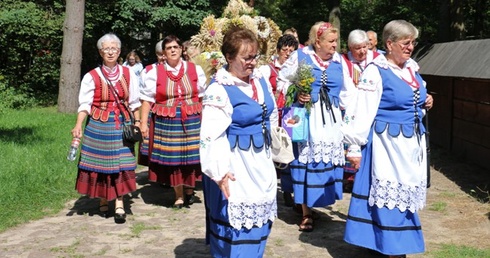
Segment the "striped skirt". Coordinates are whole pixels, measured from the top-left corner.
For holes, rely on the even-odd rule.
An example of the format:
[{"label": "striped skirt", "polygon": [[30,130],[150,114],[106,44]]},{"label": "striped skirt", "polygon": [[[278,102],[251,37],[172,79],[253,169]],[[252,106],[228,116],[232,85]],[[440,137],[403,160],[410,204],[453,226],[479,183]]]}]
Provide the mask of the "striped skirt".
[{"label": "striped skirt", "polygon": [[83,137],[78,168],[78,173],[76,187],[77,191],[92,198],[104,198],[111,200],[136,190],[136,184],[135,175],[136,163],[133,149],[123,145],[122,136],[122,124],[120,124],[120,128],[116,130],[116,124],[112,113],[108,122],[102,122],[88,118]]},{"label": "striped skirt", "polygon": [[295,160],[290,164],[291,176],[293,185],[294,199],[295,203],[300,204],[305,204],[309,207],[322,207],[334,204],[336,200],[341,200],[343,191],[342,187],[343,173],[343,167],[339,166],[334,166],[331,162],[327,163],[322,162],[316,163],[310,163],[304,164]]},{"label": "striped skirt", "polygon": [[[141,141],[139,145],[138,158],[138,164],[144,166],[148,166],[149,162],[148,154],[149,152],[149,138],[147,137],[145,138],[144,138],[142,142]],[[151,128],[151,118],[152,114],[150,113],[149,112],[148,119],[148,128]]]},{"label": "striped skirt", "polygon": [[271,231],[273,222],[270,220],[260,228],[255,226],[250,229],[242,228],[238,230],[232,227],[228,222],[229,221],[227,212],[228,204],[217,184],[207,176],[203,174],[203,189],[206,212],[206,243],[210,245],[211,255],[216,258],[233,257],[241,257],[245,258],[252,257],[263,257],[266,245],[267,239]]},{"label": "striped skirt", "polygon": [[367,146],[363,146],[362,153],[361,167],[355,178],[345,231],[344,240],[348,243],[377,251],[386,255],[399,255],[424,252],[425,248],[423,235],[419,218],[417,213],[413,213],[407,210],[403,212],[396,208],[391,210],[385,207],[380,209],[376,206],[369,206],[368,201],[369,191],[371,184],[371,167],[372,137],[370,134]]},{"label": "striped skirt", "polygon": [[165,183],[171,186],[175,186],[183,184],[194,188],[195,182],[201,175],[199,150],[201,117],[199,114],[195,115],[189,115],[185,121],[181,120],[180,107],[178,107],[176,116],[173,118],[167,117],[153,116],[151,122],[150,128],[149,151],[149,181]]}]

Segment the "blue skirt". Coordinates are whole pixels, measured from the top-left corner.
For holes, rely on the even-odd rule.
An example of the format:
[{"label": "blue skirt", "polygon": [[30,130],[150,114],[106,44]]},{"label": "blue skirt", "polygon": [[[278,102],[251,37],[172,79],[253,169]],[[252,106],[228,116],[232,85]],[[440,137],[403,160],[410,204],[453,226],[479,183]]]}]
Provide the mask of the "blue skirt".
[{"label": "blue skirt", "polygon": [[272,220],[260,227],[254,227],[250,229],[242,228],[238,230],[230,226],[227,212],[228,202],[224,197],[217,184],[204,174],[202,182],[206,212],[206,243],[210,245],[210,249],[212,257],[232,257],[237,258],[241,257],[245,258],[252,257],[263,257],[267,240],[272,228]]},{"label": "blue skirt", "polygon": [[368,201],[369,191],[371,184],[371,164],[372,142],[372,135],[369,135],[368,144],[362,148],[362,156],[361,167],[355,178],[346,226],[344,240],[348,243],[377,251],[386,255],[399,255],[415,253],[420,253],[425,251],[424,240],[420,221],[417,213],[413,213],[407,210],[403,212],[396,208],[390,210],[386,207],[380,208],[376,206],[369,206]]},{"label": "blue skirt", "polygon": [[280,175],[281,190],[284,192],[291,193],[293,193],[293,185],[291,175],[291,171],[289,166],[283,169],[276,169],[279,171]]},{"label": "blue skirt", "polygon": [[325,163],[324,162],[303,164],[296,159],[290,164],[290,167],[292,181],[294,194],[294,201],[298,204],[305,204],[309,207],[322,207],[333,204],[338,200],[342,199],[342,191],[343,167],[339,166],[334,166],[331,162]]}]

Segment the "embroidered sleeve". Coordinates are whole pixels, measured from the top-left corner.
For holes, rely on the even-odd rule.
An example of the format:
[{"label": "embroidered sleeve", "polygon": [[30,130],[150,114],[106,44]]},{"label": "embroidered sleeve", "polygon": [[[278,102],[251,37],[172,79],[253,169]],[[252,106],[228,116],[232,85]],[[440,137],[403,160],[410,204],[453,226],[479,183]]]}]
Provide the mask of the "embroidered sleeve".
[{"label": "embroidered sleeve", "polygon": [[230,171],[230,163],[231,151],[226,133],[227,129],[231,123],[231,117],[233,110],[227,94],[222,85],[215,83],[209,86],[206,90],[203,99],[203,106],[201,126],[200,137],[200,152],[201,166],[203,173],[216,181],[221,180],[224,175]]},{"label": "embroidered sleeve", "polygon": [[343,75],[343,85],[339,96],[340,100],[340,105],[343,110],[347,109],[349,104],[354,103],[355,100],[357,96],[357,89],[353,82],[351,77],[350,76],[349,69],[347,64],[343,57],[339,59],[341,59]]},{"label": "embroidered sleeve", "polygon": [[[382,93],[382,83],[380,74],[377,66],[373,65],[369,65],[363,73],[361,77],[361,82],[358,88],[357,96],[354,102],[349,104],[349,106],[346,111],[343,123],[341,129],[344,135],[344,142],[349,145],[356,145],[361,146],[366,144],[369,133],[378,109]],[[352,147],[352,155],[355,148],[357,147]]]}]

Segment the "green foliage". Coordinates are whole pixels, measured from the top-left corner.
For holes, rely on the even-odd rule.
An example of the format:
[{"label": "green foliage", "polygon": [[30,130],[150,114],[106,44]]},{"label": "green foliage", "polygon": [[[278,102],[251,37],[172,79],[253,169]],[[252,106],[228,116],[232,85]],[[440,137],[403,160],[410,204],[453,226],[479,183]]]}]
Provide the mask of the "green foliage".
[{"label": "green foliage", "polygon": [[0,75],[0,114],[7,112],[10,109],[22,109],[34,105],[34,101],[28,96],[24,93],[18,90],[13,87],[8,87],[9,84],[5,77]]},{"label": "green foliage", "polygon": [[[8,46],[8,51],[0,56],[0,63],[5,67],[0,71],[8,83],[7,88],[10,95],[8,99],[2,99],[1,102],[18,102],[19,98],[31,97],[39,104],[52,104],[57,92],[58,87],[62,34],[63,10],[60,5],[38,7],[35,2],[17,1],[1,1],[0,6],[0,46]],[[1,103],[8,107],[10,104]],[[43,4],[52,4],[43,1]],[[17,93],[21,95],[16,97]]]},{"label": "green foliage", "polygon": [[[0,5],[0,46],[3,46],[3,53],[0,57],[0,72],[6,83],[2,84],[5,98],[0,99],[0,107],[13,107],[20,108],[31,104],[52,105],[57,99],[65,6],[65,0],[1,0]],[[117,0],[91,1],[85,0],[85,20],[81,75],[100,64],[101,59],[96,49],[96,42],[104,33],[113,32],[119,36],[122,42],[122,57],[132,50],[137,51],[145,64],[154,62],[154,44],[164,36],[171,34],[177,35],[181,40],[186,40],[197,33],[203,18],[211,14],[220,17],[229,0]],[[419,40],[422,44],[427,43],[439,42],[441,4],[447,2],[436,0],[341,0],[341,39],[346,39],[349,32],[355,29],[374,30],[381,34],[384,24],[393,19],[404,19],[413,23],[421,31]],[[277,0],[255,0],[255,11],[262,16],[269,17],[283,30],[294,26],[298,31],[299,37],[302,42],[308,39],[309,28],[317,21],[328,21],[331,1]],[[461,2],[461,7],[465,20],[466,34],[468,38],[490,38],[490,9],[486,1],[478,0],[469,0]],[[29,103],[25,101],[30,98],[35,100]]]}]

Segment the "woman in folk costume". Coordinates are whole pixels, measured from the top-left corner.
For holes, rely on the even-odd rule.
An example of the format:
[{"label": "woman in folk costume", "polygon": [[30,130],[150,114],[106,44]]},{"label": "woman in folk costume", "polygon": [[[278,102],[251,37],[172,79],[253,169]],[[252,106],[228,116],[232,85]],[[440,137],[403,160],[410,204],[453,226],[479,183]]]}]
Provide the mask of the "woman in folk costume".
[{"label": "woman in folk costume", "polygon": [[[142,71],[140,75],[140,87],[144,87],[144,82],[146,78],[146,74],[153,69],[156,69],[157,65],[165,63],[165,55],[163,50],[162,45],[163,40],[161,40],[156,43],[155,48],[156,62],[152,64],[146,66]],[[149,164],[148,156],[149,144],[149,138],[145,137],[139,146],[138,159],[138,165],[148,166]],[[151,120],[151,114],[149,111],[148,122]],[[149,122],[147,125],[150,126]]]},{"label": "woman in folk costume", "polygon": [[217,72],[213,80],[206,91],[203,101],[203,112],[200,153],[203,173],[203,181],[206,210],[207,233],[206,238],[211,247],[212,257],[263,257],[266,241],[277,213],[276,197],[277,181],[275,170],[271,155],[270,136],[269,132],[271,124],[277,123],[277,112],[271,87],[267,80],[256,68],[258,53],[258,40],[251,30],[231,27],[224,37],[221,50],[228,63]]},{"label": "woman in folk costume", "polygon": [[344,159],[343,136],[340,130],[342,120],[341,109],[346,109],[347,105],[355,94],[355,88],[344,66],[342,57],[336,51],[338,35],[338,30],[329,23],[323,22],[317,22],[310,30],[309,37],[312,44],[293,53],[283,66],[279,74],[278,88],[286,92],[291,83],[288,79],[295,75],[300,65],[311,65],[314,78],[311,94],[301,93],[296,96],[294,106],[301,106],[311,100],[312,105],[309,117],[309,137],[307,142],[293,143],[295,159],[290,165],[291,175],[293,181],[294,199],[295,203],[302,205],[303,217],[299,226],[299,231],[313,231],[312,207],[323,207],[333,204],[338,199],[342,199],[342,184]]},{"label": "woman in folk costume", "polygon": [[[115,199],[115,216],[116,222],[124,222],[126,216],[123,201],[124,195],[137,189],[135,177],[136,162],[133,146],[123,146],[122,129],[125,121],[129,123],[130,117],[125,105],[132,111],[139,127],[139,79],[129,68],[116,64],[120,53],[121,42],[115,34],[106,34],[98,40],[97,45],[100,54],[103,60],[102,66],[92,70],[83,77],[79,95],[79,104],[77,120],[72,132],[73,137],[82,138],[81,154],[78,169],[76,188],[79,193],[87,195],[91,198],[100,198],[100,211],[103,216],[108,216],[108,201]],[[82,134],[82,125],[87,117],[85,128]]]},{"label": "woman in folk costume", "polygon": [[394,20],[385,25],[383,33],[383,40],[388,54],[378,56],[363,72],[358,88],[358,98],[346,111],[345,123],[342,128],[346,142],[349,146],[347,157],[355,168],[359,169],[354,184],[346,226],[345,241],[394,257],[403,257],[407,254],[424,252],[424,241],[419,218],[417,212],[425,206],[427,181],[427,162],[425,131],[422,121],[426,108],[432,108],[433,98],[427,94],[425,83],[418,72],[419,67],[415,61],[410,58],[416,45],[418,30],[411,24],[403,20]]},{"label": "woman in folk costume", "polygon": [[[182,60],[182,44],[179,38],[173,35],[169,35],[163,39],[162,45],[166,58],[164,64],[159,64],[153,69],[146,72],[141,92],[142,108],[142,119],[141,128],[144,137],[149,137],[149,181],[164,183],[173,187],[175,191],[175,198],[174,207],[179,209],[194,202],[194,190],[196,179],[200,176],[199,137],[202,105],[201,98],[205,88],[206,77],[201,67],[193,63]],[[150,110],[152,114],[149,128],[147,122]]]},{"label": "woman in folk costume", "polygon": [[[369,38],[365,31],[357,29],[350,32],[348,38],[347,44],[349,49],[348,53],[342,54],[348,69],[350,77],[357,88],[357,86],[359,83],[360,77],[362,73],[368,64],[372,62],[374,58],[380,55],[380,53],[369,50]],[[346,160],[346,164],[344,167],[344,183],[343,187],[345,192],[351,192],[355,175],[357,170],[353,168],[348,160]]]}]

